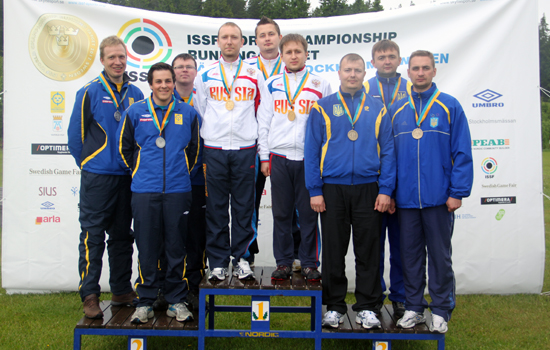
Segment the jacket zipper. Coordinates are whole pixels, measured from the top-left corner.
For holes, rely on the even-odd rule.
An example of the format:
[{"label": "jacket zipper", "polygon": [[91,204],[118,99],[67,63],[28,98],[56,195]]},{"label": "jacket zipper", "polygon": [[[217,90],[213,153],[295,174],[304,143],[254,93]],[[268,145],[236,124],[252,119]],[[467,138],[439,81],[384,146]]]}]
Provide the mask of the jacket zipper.
[{"label": "jacket zipper", "polygon": [[[419,204],[421,210],[422,208],[421,195],[421,191],[420,166],[420,139],[418,139],[417,142],[417,155],[418,175],[418,190]],[[419,94],[419,111],[422,111],[422,99],[420,93]],[[421,118],[421,115],[419,115],[419,118]],[[418,110],[417,113],[418,115]]]}]

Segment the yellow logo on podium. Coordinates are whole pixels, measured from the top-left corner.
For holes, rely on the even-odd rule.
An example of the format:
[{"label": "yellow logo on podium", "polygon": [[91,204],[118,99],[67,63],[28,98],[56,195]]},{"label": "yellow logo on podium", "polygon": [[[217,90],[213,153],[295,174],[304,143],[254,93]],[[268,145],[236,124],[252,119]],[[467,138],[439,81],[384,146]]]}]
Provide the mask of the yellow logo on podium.
[{"label": "yellow logo on podium", "polygon": [[141,338],[133,338],[131,341],[131,350],[142,350],[143,348],[143,339]]},{"label": "yellow logo on podium", "polygon": [[65,113],[65,92],[63,91],[51,91],[50,105],[51,107],[51,113]]},{"label": "yellow logo on podium", "polygon": [[269,321],[269,304],[271,304],[267,301],[253,301],[252,304],[252,320],[255,321]]},{"label": "yellow logo on podium", "polygon": [[382,341],[376,341],[375,345],[375,349],[378,350],[387,350],[388,348],[388,342]]}]

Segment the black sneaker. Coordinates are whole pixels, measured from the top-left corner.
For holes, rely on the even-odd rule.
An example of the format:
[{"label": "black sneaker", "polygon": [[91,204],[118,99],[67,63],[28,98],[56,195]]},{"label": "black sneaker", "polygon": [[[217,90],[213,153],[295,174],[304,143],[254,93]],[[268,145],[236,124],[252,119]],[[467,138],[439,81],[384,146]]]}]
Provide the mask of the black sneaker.
[{"label": "black sneaker", "polygon": [[168,303],[165,298],[163,293],[159,291],[157,298],[153,304],[152,306],[154,311],[164,311],[168,309]]},{"label": "black sneaker", "polygon": [[301,270],[302,275],[309,281],[317,281],[321,280],[321,274],[318,270],[317,268],[305,267],[304,266]]},{"label": "black sneaker", "polygon": [[283,265],[278,265],[276,270],[272,273],[271,278],[273,280],[285,280],[289,278],[292,273],[291,267]]},{"label": "black sneaker", "polygon": [[404,303],[400,302],[397,302],[393,301],[392,303],[394,314],[394,318],[397,320],[401,319],[404,315],[406,309]]}]

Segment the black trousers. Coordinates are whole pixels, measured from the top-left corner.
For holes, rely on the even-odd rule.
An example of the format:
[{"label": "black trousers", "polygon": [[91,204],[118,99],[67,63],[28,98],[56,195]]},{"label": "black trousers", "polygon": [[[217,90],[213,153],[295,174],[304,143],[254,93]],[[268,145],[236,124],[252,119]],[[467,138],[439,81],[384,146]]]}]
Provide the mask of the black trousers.
[{"label": "black trousers", "polygon": [[106,233],[108,234],[107,245],[110,273],[109,282],[112,293],[116,295],[126,294],[133,290],[131,282],[133,246],[134,239],[131,227],[132,216],[130,203],[131,199],[131,177],[127,175],[104,175],[82,171],[80,193],[80,220],[81,230],[79,248],[79,270],[80,280],[79,291],[82,299],[91,294],[101,295],[99,282],[102,268],[102,258],[104,253]]},{"label": "black trousers", "polygon": [[351,231],[353,234],[353,249],[355,257],[356,285],[355,294],[356,302],[352,307],[354,311],[370,310],[377,313],[376,305],[382,300],[382,293],[379,270],[380,256],[380,247],[381,213],[373,209],[378,193],[378,187],[377,183],[356,185],[344,185],[324,184],[323,189],[323,194],[326,205],[326,211],[321,213],[322,235],[322,248],[323,304],[327,304],[327,310],[342,313],[348,312],[345,301],[347,289],[347,279],[345,273],[345,257],[348,250]]},{"label": "black trousers", "polygon": [[139,260],[138,269],[139,274],[136,283],[136,290],[139,296],[138,306],[152,305],[156,299],[160,285],[159,281],[158,264],[161,246],[164,241],[164,250],[166,265],[166,274],[163,289],[166,300],[171,304],[187,301],[188,285],[185,277],[186,243],[188,216],[191,205],[191,192],[185,193],[132,193],[132,212],[134,216],[134,227]]}]

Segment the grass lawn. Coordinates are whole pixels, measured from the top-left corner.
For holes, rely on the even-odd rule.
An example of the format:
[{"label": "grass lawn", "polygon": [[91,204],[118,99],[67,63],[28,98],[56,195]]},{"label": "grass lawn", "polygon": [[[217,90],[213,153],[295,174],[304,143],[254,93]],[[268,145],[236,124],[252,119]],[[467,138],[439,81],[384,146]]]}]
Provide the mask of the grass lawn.
[{"label": "grass lawn", "polygon": [[[446,340],[446,349],[451,350],[488,349],[501,350],[550,349],[550,295],[458,295],[457,304]],[[66,293],[42,295],[6,295],[5,289],[0,289],[0,349],[68,349],[72,347],[74,325],[83,316],[80,299],[77,293]],[[206,349],[275,349],[286,350],[290,348],[299,349],[314,349],[314,340],[289,339],[211,338],[206,340]],[[127,349],[127,337],[105,336],[83,336],[83,349]],[[152,337],[148,339],[148,349],[193,349],[197,347],[197,340],[193,338]],[[307,329],[308,320],[306,315],[287,315],[271,314],[273,327],[280,329]],[[360,340],[323,340],[323,349],[370,349],[370,341]],[[248,314],[217,314],[217,324],[222,328],[242,327],[250,323]],[[437,349],[436,341],[392,341],[392,350],[420,350]],[[550,152],[543,152],[544,193],[550,194]],[[276,298],[271,302],[276,305],[307,305],[307,298]],[[217,297],[217,300],[229,305],[244,305],[249,303],[249,297]],[[550,259],[546,259],[544,291],[550,291]],[[550,220],[550,202],[545,198],[545,229],[548,225]],[[550,251],[550,242],[548,229],[546,235],[546,252]],[[348,304],[353,302],[354,296],[348,293]],[[110,299],[110,295],[104,294],[101,299]]]}]

